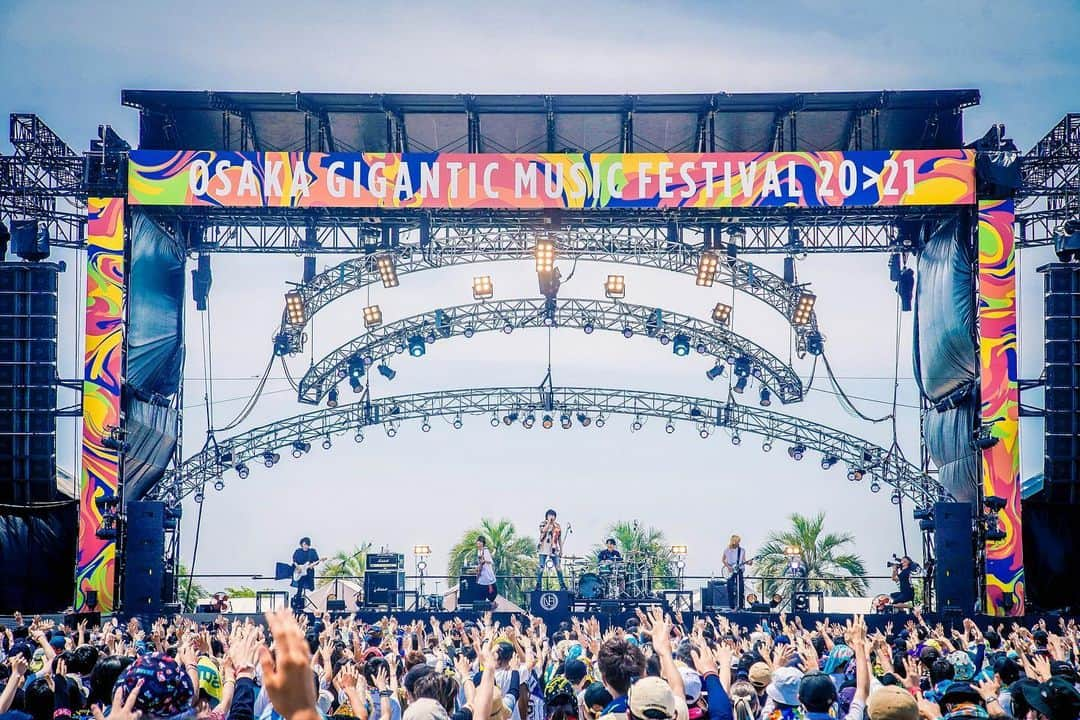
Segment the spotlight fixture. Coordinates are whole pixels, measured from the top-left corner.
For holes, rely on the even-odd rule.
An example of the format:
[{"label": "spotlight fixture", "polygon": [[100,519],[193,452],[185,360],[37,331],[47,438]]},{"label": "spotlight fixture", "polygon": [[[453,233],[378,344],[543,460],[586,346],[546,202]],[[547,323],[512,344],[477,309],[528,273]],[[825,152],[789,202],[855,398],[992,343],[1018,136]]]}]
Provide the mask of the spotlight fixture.
[{"label": "spotlight fixture", "polygon": [[321,446],[323,450],[330,450],[332,447],[332,442],[329,436],[322,441]]},{"label": "spotlight fixture", "polygon": [[407,347],[404,341],[398,340],[395,345],[394,349],[397,354],[402,354],[406,351]]},{"label": "spotlight fixture", "polygon": [[569,413],[563,413],[560,417],[560,421],[562,429],[570,429],[572,425],[572,421],[571,417]]},{"label": "spotlight fixture", "polygon": [[986,505],[987,509],[994,513],[1001,512],[1006,507],[1007,503],[1005,499],[999,496],[989,495],[984,498],[984,504]]},{"label": "spotlight fixture", "polygon": [[250,475],[250,471],[247,465],[243,463],[235,465],[235,469],[239,478],[241,479],[245,479]]},{"label": "spotlight fixture", "polygon": [[741,437],[737,432],[732,434],[731,441],[732,445],[737,446],[741,444]]},{"label": "spotlight fixture", "polygon": [[364,442],[364,435],[362,431],[358,430],[354,436],[354,441],[358,444]]},{"label": "spotlight fixture", "polygon": [[583,324],[582,328],[585,334],[592,334],[595,328],[593,323],[591,319],[587,319]]},{"label": "spotlight fixture", "polygon": [[494,414],[493,414],[489,422],[492,427],[498,427],[500,423],[500,421],[498,417]]},{"label": "spotlight fixture", "polygon": [[591,424],[592,420],[588,415],[582,412],[577,413],[577,418],[582,427],[587,427]]},{"label": "spotlight fixture", "polygon": [[751,371],[751,364],[750,359],[746,356],[740,356],[734,360],[734,373],[740,377],[746,377],[750,375]]},{"label": "spotlight fixture", "polygon": [[299,458],[310,451],[311,447],[309,442],[297,440],[292,443],[292,454],[294,458]]},{"label": "spotlight fixture", "polygon": [[463,333],[464,337],[468,339],[473,337],[475,333],[475,329],[471,326],[464,327]]},{"label": "spotlight fixture", "polygon": [[665,333],[661,333],[659,336],[659,341],[661,345],[665,346],[671,342],[671,337]]},{"label": "spotlight fixture", "polygon": [[422,357],[426,352],[426,346],[425,339],[419,335],[415,335],[408,338],[408,351],[411,356],[416,357]]},{"label": "spotlight fixture", "polygon": [[503,326],[502,331],[506,334],[512,334],[514,327],[513,325],[508,319]]},{"label": "spotlight fixture", "polygon": [[623,337],[627,339],[631,339],[634,333],[632,328],[628,325],[623,327],[622,333]]},{"label": "spotlight fixture", "polygon": [[395,287],[399,285],[399,281],[394,256],[389,253],[384,253],[377,256],[376,260],[379,274],[384,287],[389,288]]},{"label": "spotlight fixture", "polygon": [[552,416],[549,414],[544,414],[542,418],[542,427],[545,429],[552,429],[554,422]]},{"label": "spotlight fixture", "polygon": [[472,290],[474,299],[479,300],[485,300],[493,297],[493,285],[491,276],[484,275],[473,277]]},{"label": "spotlight fixture", "polygon": [[384,363],[380,363],[377,368],[379,374],[388,380],[393,380],[396,376],[397,372]]},{"label": "spotlight fixture", "polygon": [[306,320],[306,310],[303,298],[300,292],[296,291],[290,291],[285,294],[287,324],[295,326],[301,326],[305,324]]},{"label": "spotlight fixture", "polygon": [[214,487],[215,491],[222,492],[225,488],[225,481],[219,477],[214,482]]},{"label": "spotlight fixture", "polygon": [[688,546],[681,544],[673,545],[669,548],[672,555],[680,556],[684,556],[688,554]]},{"label": "spotlight fixture", "polygon": [[712,313],[712,320],[716,323],[722,325],[727,325],[729,322],[732,310],[732,306],[718,302],[714,307]]},{"label": "spotlight fixture", "polygon": [[336,387],[332,387],[328,393],[327,400],[327,407],[332,408],[338,407],[339,403],[339,393]]},{"label": "spotlight fixture", "polygon": [[690,415],[693,418],[700,418],[703,414],[702,410],[698,406],[694,405],[695,406],[691,406]]},{"label": "spotlight fixture", "polygon": [[632,422],[631,429],[634,432],[639,431],[643,428],[643,424],[639,417],[635,417],[634,421]]},{"label": "spotlight fixture", "polygon": [[534,413],[530,412],[522,420],[523,427],[526,429],[531,429],[535,422],[535,417]]},{"label": "spotlight fixture", "polygon": [[770,390],[766,387],[762,386],[759,391],[759,404],[763,407],[767,407],[771,405],[771,394]]},{"label": "spotlight fixture", "polygon": [[518,420],[518,415],[517,411],[512,411],[503,416],[503,423],[508,427]]},{"label": "spotlight fixture", "polygon": [[425,417],[422,423],[421,427],[421,431],[425,433],[430,432],[431,426],[427,418]]},{"label": "spotlight fixture", "polygon": [[711,435],[707,425],[702,425],[699,431],[699,436],[703,439],[707,439]]},{"label": "spotlight fixture", "polygon": [[801,443],[792,446],[788,448],[788,455],[794,460],[798,461],[802,460],[807,448]]},{"label": "spotlight fixture", "polygon": [[713,284],[719,261],[718,256],[712,252],[703,252],[699,257],[697,268],[696,286],[711,287]]},{"label": "spotlight fixture", "polygon": [[890,500],[891,504],[895,505],[899,505],[901,501],[901,494],[898,489],[894,489],[890,494]]},{"label": "spotlight fixture", "polygon": [[850,468],[847,474],[848,481],[858,482],[862,480],[865,474],[864,470],[860,468]]},{"label": "spotlight fixture", "polygon": [[463,421],[460,415],[454,417],[452,425],[455,430],[461,429],[463,425]]},{"label": "spotlight fixture", "polygon": [[981,450],[987,450],[998,444],[999,438],[992,434],[992,425],[982,425],[976,433],[975,440],[976,447]]},{"label": "spotlight fixture", "polygon": [[266,467],[271,469],[280,459],[279,454],[269,450],[265,450],[261,456]]},{"label": "spotlight fixture", "polygon": [[537,274],[551,273],[554,267],[555,249],[555,245],[553,240],[549,238],[541,238],[536,241],[534,249],[536,268]]},{"label": "spotlight fixture", "polygon": [[732,389],[736,393],[741,394],[745,391],[748,382],[747,377],[741,375],[738,379]]},{"label": "spotlight fixture", "polygon": [[771,438],[766,438],[762,445],[762,451],[766,452],[770,452],[772,448],[772,442]]},{"label": "spotlight fixture", "polygon": [[428,556],[431,554],[431,550],[430,546],[426,545],[414,545],[414,555],[420,557]]},{"label": "spotlight fixture", "polygon": [[820,465],[823,470],[828,470],[840,460],[836,457],[831,455],[827,455],[822,458]]},{"label": "spotlight fixture", "polygon": [[819,356],[823,354],[823,345],[824,339],[820,332],[816,331],[812,331],[806,334],[806,350],[812,355]]},{"label": "spotlight fixture", "polygon": [[383,315],[380,306],[376,304],[364,307],[363,310],[363,318],[365,327],[369,329],[381,325],[383,321]]},{"label": "spotlight fixture", "polygon": [[[193,497],[194,502],[201,505],[204,501],[205,497],[204,492],[200,490],[195,493]],[[97,537],[104,539],[110,539],[116,537],[114,529],[112,535],[107,536],[99,533],[105,533],[107,529],[103,528],[97,531]]]},{"label": "spotlight fixture", "polygon": [[668,434],[673,434],[675,431],[675,427],[672,421],[669,418],[665,426],[665,432]]},{"label": "spotlight fixture", "polygon": [[436,340],[436,335],[434,330],[429,330],[425,336],[425,340],[427,344],[433,344]]},{"label": "spotlight fixture", "polygon": [[724,366],[718,362],[713,367],[706,371],[705,375],[707,379],[711,381],[716,379],[724,374],[725,370]]},{"label": "spotlight fixture", "polygon": [[391,438],[396,436],[397,432],[397,428],[393,422],[388,422],[390,423],[386,423],[385,428],[386,435]]},{"label": "spotlight fixture", "polygon": [[816,295],[808,292],[803,292],[800,296],[794,309],[793,308],[792,320],[794,325],[804,325],[809,324],[816,300]]},{"label": "spotlight fixture", "polygon": [[695,349],[697,353],[702,355],[707,354],[708,349],[706,343],[702,340],[698,340],[695,345]]},{"label": "spotlight fixture", "polygon": [[881,488],[880,482],[876,479],[873,479],[869,485],[869,488],[872,493],[876,493],[880,492]]},{"label": "spotlight fixture", "polygon": [[684,334],[678,334],[673,338],[672,345],[672,352],[677,356],[683,357],[688,355],[690,351],[690,340],[688,336]]},{"label": "spotlight fixture", "polygon": [[625,287],[625,277],[622,275],[609,275],[604,285],[605,293],[606,297],[613,299],[620,299],[625,297],[626,288]]}]

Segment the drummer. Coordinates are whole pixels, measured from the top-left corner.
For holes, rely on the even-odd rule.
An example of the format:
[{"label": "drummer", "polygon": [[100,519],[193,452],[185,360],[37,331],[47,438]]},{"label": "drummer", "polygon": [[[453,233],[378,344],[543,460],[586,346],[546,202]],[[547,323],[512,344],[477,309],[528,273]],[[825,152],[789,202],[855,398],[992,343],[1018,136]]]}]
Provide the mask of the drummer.
[{"label": "drummer", "polygon": [[617,544],[614,538],[609,537],[605,542],[606,547],[598,553],[598,557],[599,567],[603,570],[613,567],[614,564],[622,561],[623,557],[617,548]]}]

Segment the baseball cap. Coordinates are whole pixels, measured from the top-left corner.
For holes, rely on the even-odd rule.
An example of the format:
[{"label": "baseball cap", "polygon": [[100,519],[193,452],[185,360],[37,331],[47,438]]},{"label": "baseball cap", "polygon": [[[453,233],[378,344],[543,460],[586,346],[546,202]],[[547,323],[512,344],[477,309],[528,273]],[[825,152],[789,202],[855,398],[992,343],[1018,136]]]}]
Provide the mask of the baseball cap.
[{"label": "baseball cap", "polygon": [[804,675],[799,682],[798,691],[798,700],[809,710],[826,712],[828,708],[837,698],[837,692],[836,687],[831,678],[823,672],[812,672]]},{"label": "baseball cap", "polygon": [[767,686],[772,680],[772,671],[768,665],[764,662],[756,662],[749,667],[748,678],[751,683],[759,691]]},{"label": "baseball cap", "polygon": [[910,693],[896,686],[884,686],[871,694],[868,701],[867,710],[870,720],[918,720],[919,715],[917,703]]},{"label": "baseball cap", "polygon": [[444,707],[434,699],[426,698],[421,698],[409,703],[409,704],[403,715],[403,720],[449,720],[448,713]]},{"label": "baseball cap", "polygon": [[941,692],[940,704],[966,703],[983,704],[983,697],[971,683],[962,681],[953,681],[944,685]]},{"label": "baseball cap", "polygon": [[945,659],[954,667],[954,680],[961,681],[970,681],[973,677],[975,673],[975,667],[969,655],[965,651],[959,650],[948,654]]},{"label": "baseball cap", "polygon": [[1051,675],[1061,677],[1074,686],[1080,682],[1080,675],[1072,665],[1065,661],[1055,660],[1050,663],[1050,667]]},{"label": "baseball cap", "polygon": [[679,669],[683,680],[685,697],[688,704],[694,704],[701,698],[702,692],[702,676],[691,668],[683,665]]},{"label": "baseball cap", "polygon": [[766,688],[766,693],[775,703],[791,706],[799,706],[799,688],[804,674],[796,668],[790,667],[783,667],[777,669],[772,675],[772,680]]},{"label": "baseball cap", "polygon": [[1051,720],[1074,720],[1080,713],[1080,694],[1075,687],[1062,677],[1052,677],[1049,681],[1036,685],[1025,685],[1022,689],[1023,696],[1028,705]]},{"label": "baseball cap", "polygon": [[606,707],[613,699],[610,693],[601,682],[594,682],[585,689],[583,696],[584,703],[588,708],[599,707]]},{"label": "baseball cap", "polygon": [[205,694],[211,708],[215,708],[220,702],[223,688],[221,674],[216,662],[211,657],[203,656],[198,660],[197,667],[200,694]]},{"label": "baseball cap", "polygon": [[631,686],[628,696],[628,703],[630,712],[633,716],[650,720],[675,720],[678,716],[678,707],[675,696],[668,684],[662,678],[649,676],[639,680]]},{"label": "baseball cap", "polygon": [[402,684],[408,693],[412,694],[416,682],[421,678],[435,671],[431,666],[425,663],[413,667],[403,676]]},{"label": "baseball cap", "polygon": [[565,662],[563,674],[568,681],[575,685],[583,680],[587,674],[588,669],[584,662],[578,659],[570,659]]}]

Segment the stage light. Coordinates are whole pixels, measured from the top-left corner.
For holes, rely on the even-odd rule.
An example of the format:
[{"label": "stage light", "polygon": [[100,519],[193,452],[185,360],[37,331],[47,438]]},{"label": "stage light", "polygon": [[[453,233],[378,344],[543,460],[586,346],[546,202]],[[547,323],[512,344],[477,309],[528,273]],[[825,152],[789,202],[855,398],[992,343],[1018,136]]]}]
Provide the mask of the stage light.
[{"label": "stage light", "polygon": [[339,403],[339,393],[336,387],[334,387],[329,390],[327,397],[327,407],[332,408],[338,407]]},{"label": "stage light", "polygon": [[770,438],[766,438],[762,445],[762,451],[766,452],[770,452],[772,448],[772,441]]},{"label": "stage light", "polygon": [[645,325],[646,336],[655,337],[663,326],[663,311],[659,308],[654,308],[649,314],[646,320]]},{"label": "stage light", "polygon": [[661,333],[659,337],[659,341],[662,346],[665,346],[671,342],[671,338],[665,333]]},{"label": "stage light", "polygon": [[890,500],[891,504],[895,505],[899,505],[901,501],[901,492],[897,489],[890,492]]},{"label": "stage light", "polygon": [[426,352],[426,346],[425,339],[417,334],[408,338],[408,350],[410,355],[414,357],[422,357]]},{"label": "stage light", "polygon": [[587,427],[591,424],[592,420],[587,414],[583,413],[578,413],[577,418],[582,427]]},{"label": "stage light", "polygon": [[397,430],[394,424],[391,422],[385,424],[385,431],[388,437],[395,437],[397,433]]},{"label": "stage light", "polygon": [[400,340],[395,343],[394,349],[396,354],[402,354],[406,351],[407,347],[405,342]]},{"label": "stage light", "polygon": [[310,451],[311,447],[310,443],[308,442],[297,440],[292,443],[292,454],[294,458],[299,458]]},{"label": "stage light", "polygon": [[282,332],[275,335],[273,348],[275,356],[282,357],[293,352],[293,347],[291,339],[287,333]]},{"label": "stage light", "polygon": [[643,424],[640,418],[634,418],[636,419],[632,422],[631,429],[634,432],[639,431],[643,428]]},{"label": "stage light", "polygon": [[516,411],[512,411],[503,417],[503,421],[506,426],[509,426],[516,422],[518,418],[518,414]]},{"label": "stage light", "polygon": [[707,379],[711,381],[716,379],[724,374],[725,370],[724,366],[718,362],[711,368],[706,371],[705,375]]},{"label": "stage light", "polygon": [[675,426],[669,418],[665,426],[665,432],[668,434],[673,434],[675,431]]},{"label": "stage light", "polygon": [[321,445],[322,449],[326,450],[330,450],[332,447],[332,442],[329,436],[322,441]]},{"label": "stage light", "polygon": [[820,465],[823,470],[827,470],[836,464],[839,460],[837,457],[829,455],[822,458]]},{"label": "stage light", "polygon": [[725,325],[729,322],[732,310],[732,306],[718,302],[714,307],[712,313],[712,319],[716,324]]},{"label": "stage light", "polygon": [[465,338],[471,338],[475,335],[475,330],[472,326],[468,326],[464,329],[463,334]]},{"label": "stage light", "polygon": [[491,277],[487,275],[475,276],[473,279],[472,290],[474,299],[479,300],[489,299],[493,297],[493,285]]},{"label": "stage light", "polygon": [[754,378],[759,380],[763,378],[764,374],[763,370],[760,366],[754,365],[751,370],[751,374]]},{"label": "stage light", "polygon": [[732,389],[736,393],[741,394],[745,391],[748,382],[747,377],[741,375],[737,380]]},{"label": "stage light", "polygon": [[425,433],[430,432],[431,426],[429,422],[427,417],[425,417],[421,425],[421,431]]},{"label": "stage light", "polygon": [[907,268],[902,271],[896,290],[900,297],[902,312],[910,312],[913,307],[913,296],[915,281],[915,274],[912,269]]},{"label": "stage light", "polygon": [[764,386],[759,389],[759,404],[763,407],[767,407],[771,405],[771,393],[769,389]]},{"label": "stage light", "polygon": [[634,331],[629,325],[623,327],[622,333],[623,337],[627,339],[633,338]]},{"label": "stage light", "polygon": [[364,307],[363,312],[363,318],[365,327],[369,329],[381,325],[383,321],[383,315],[380,306],[376,304]]},{"label": "stage light", "polygon": [[849,481],[858,482],[862,480],[865,474],[864,470],[860,468],[850,468],[847,475]]},{"label": "stage light", "polygon": [[690,340],[688,336],[684,334],[678,334],[673,338],[672,345],[673,354],[680,357],[687,356],[690,351]]},{"label": "stage light", "polygon": [[552,429],[554,422],[552,416],[549,414],[544,414],[542,418],[542,427],[545,429]]},{"label": "stage light", "polygon": [[242,479],[246,479],[249,475],[250,471],[247,465],[243,463],[235,465],[235,469],[239,478]]},{"label": "stage light", "polygon": [[591,319],[587,319],[583,324],[582,328],[585,334],[590,334],[595,330],[594,325]]},{"label": "stage light", "polygon": [[[114,529],[112,535],[107,535],[101,534],[106,532],[106,528],[102,528],[97,531],[97,537],[104,539],[112,539],[116,537]],[[202,491],[197,491],[194,495],[193,499],[196,504],[201,504],[204,502],[205,496]]]},{"label": "stage light", "polygon": [[792,318],[793,324],[798,325],[804,325],[809,324],[816,300],[816,296],[808,292],[802,292],[793,311]]},{"label": "stage light", "polygon": [[514,327],[513,325],[508,319],[503,326],[502,331],[506,334],[512,334]]},{"label": "stage light", "polygon": [[703,425],[699,431],[699,435],[702,439],[706,439],[710,437],[710,432],[707,426]]},{"label": "stage light", "polygon": [[626,290],[625,285],[625,277],[622,275],[608,275],[607,279],[604,285],[605,293],[606,297],[613,299],[617,299],[624,298]]},{"label": "stage light", "polygon": [[531,429],[535,422],[535,417],[534,413],[530,412],[522,420],[523,427],[526,429]]},{"label": "stage light", "polygon": [[789,447],[787,451],[790,458],[797,461],[802,460],[806,451],[806,446],[800,443]]},{"label": "stage light", "polygon": [[534,251],[536,270],[538,274],[544,274],[551,273],[554,267],[555,251],[555,244],[553,240],[549,238],[541,238],[536,241]]},{"label": "stage light", "polygon": [[712,252],[703,252],[699,257],[697,268],[696,286],[711,287],[713,284],[719,261],[717,255]]},{"label": "stage light", "polygon": [[391,288],[399,285],[399,281],[394,256],[388,253],[377,255],[376,261],[381,280],[385,288]]},{"label": "stage light", "polygon": [[672,555],[680,556],[684,556],[688,554],[688,546],[681,544],[676,545],[671,545],[670,550]]},{"label": "stage light", "polygon": [[460,415],[459,415],[454,418],[452,425],[454,429],[461,429],[463,425],[463,421]]},{"label": "stage light", "polygon": [[354,436],[354,441],[358,444],[364,442],[364,436],[363,432],[358,430]]},{"label": "stage light", "polygon": [[745,378],[749,376],[751,372],[751,364],[750,359],[746,356],[739,356],[733,364],[734,366],[733,370],[736,375],[741,378]]},{"label": "stage light", "polygon": [[823,354],[823,338],[820,332],[816,331],[810,331],[806,337],[806,347],[808,352],[812,355],[817,356]]},{"label": "stage light", "polygon": [[500,423],[500,421],[498,417],[494,414],[493,414],[489,422],[492,427],[498,427]]},{"label": "stage light", "polygon": [[306,320],[306,310],[303,298],[300,292],[296,291],[289,291],[285,295],[287,323],[296,326],[301,326],[305,324]]},{"label": "stage light", "polygon": [[570,429],[572,425],[572,420],[570,414],[566,413],[562,413],[560,417],[560,421],[562,429]]},{"label": "stage light", "polygon": [[699,407],[695,406],[691,406],[690,415],[693,418],[700,418],[703,414]]},{"label": "stage light", "polygon": [[731,443],[736,446],[741,445],[741,437],[737,432],[732,434],[731,439]]},{"label": "stage light", "polygon": [[215,491],[222,492],[225,488],[225,481],[219,477],[214,482],[214,487]]},{"label": "stage light", "polygon": [[783,260],[783,277],[785,282],[789,284],[795,284],[796,280],[795,263],[795,258],[787,255]]},{"label": "stage light", "polygon": [[975,445],[981,450],[987,450],[998,444],[999,438],[992,435],[992,425],[985,425],[980,427],[976,434]]},{"label": "stage light", "polygon": [[876,493],[880,492],[881,488],[881,484],[875,479],[870,483],[869,488],[872,493]]},{"label": "stage light", "polygon": [[261,456],[266,467],[271,468],[278,462],[280,458],[279,454],[269,450],[265,450]]},{"label": "stage light", "polygon": [[392,381],[396,376],[397,372],[384,363],[380,363],[377,369],[380,375],[387,379]]},{"label": "stage light", "polygon": [[602,414],[597,417],[595,423],[597,428],[603,428],[606,423],[606,421]]},{"label": "stage light", "polygon": [[1007,503],[1005,499],[999,496],[989,495],[984,498],[984,504],[986,505],[987,509],[994,513],[998,513],[1005,509]]},{"label": "stage light", "polygon": [[366,372],[366,364],[363,358],[356,355],[352,355],[347,362],[347,376],[352,380],[358,380],[362,379]]},{"label": "stage light", "polygon": [[984,536],[986,541],[991,542],[999,542],[1004,540],[1008,537],[1006,531],[997,526],[987,529]]},{"label": "stage light", "polygon": [[434,330],[429,330],[425,336],[425,340],[427,344],[433,344],[436,340],[436,335]]}]

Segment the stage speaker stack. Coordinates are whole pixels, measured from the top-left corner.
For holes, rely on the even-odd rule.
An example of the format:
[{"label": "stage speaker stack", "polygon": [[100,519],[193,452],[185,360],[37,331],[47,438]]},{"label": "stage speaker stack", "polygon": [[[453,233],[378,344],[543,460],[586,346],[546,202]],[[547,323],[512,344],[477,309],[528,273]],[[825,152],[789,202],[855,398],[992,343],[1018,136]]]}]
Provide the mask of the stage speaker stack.
[{"label": "stage speaker stack", "polygon": [[970,503],[938,502],[933,507],[935,554],[936,561],[934,578],[938,612],[969,615],[974,611],[976,590],[972,507]]},{"label": "stage speaker stack", "polygon": [[57,288],[60,265],[52,263],[14,263],[0,263],[0,503],[23,505],[56,500],[56,430]]},{"label": "stage speaker stack", "polygon": [[710,580],[705,587],[701,587],[701,605],[703,610],[707,612],[713,612],[719,610],[729,610],[728,602],[727,583],[723,580]]},{"label": "stage speaker stack", "polygon": [[1045,418],[1044,498],[1047,502],[1074,504],[1080,503],[1080,264],[1055,263],[1038,268],[1044,275],[1045,343]]},{"label": "stage speaker stack", "polygon": [[396,606],[401,604],[402,597],[399,591],[404,590],[404,556],[400,554],[388,553],[367,555],[365,570],[364,583],[364,596],[365,604],[370,607],[384,607],[388,609],[400,609]]},{"label": "stage speaker stack", "polygon": [[165,546],[164,529],[164,503],[151,501],[127,502],[126,513],[126,529],[123,548],[124,565],[123,582],[123,609],[126,615],[158,617],[162,612],[165,576],[164,557]]}]

